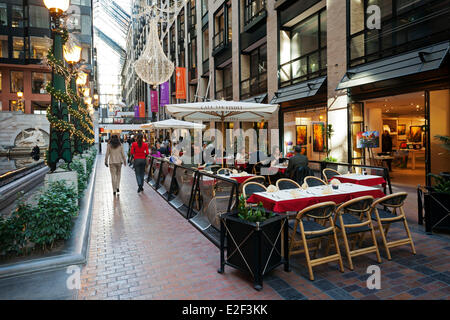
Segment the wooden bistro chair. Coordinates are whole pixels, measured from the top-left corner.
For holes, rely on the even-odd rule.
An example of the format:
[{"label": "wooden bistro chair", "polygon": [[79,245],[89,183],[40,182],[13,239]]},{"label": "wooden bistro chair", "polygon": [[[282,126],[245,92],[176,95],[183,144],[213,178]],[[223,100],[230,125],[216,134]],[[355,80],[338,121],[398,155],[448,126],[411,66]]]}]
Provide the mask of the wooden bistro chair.
[{"label": "wooden bistro chair", "polygon": [[[350,269],[354,269],[352,258],[353,257],[373,252],[375,251],[378,263],[381,263],[381,259],[372,222],[370,213],[372,208],[371,206],[374,199],[372,196],[363,196],[348,201],[340,205],[336,210],[335,221],[336,228],[341,230]],[[365,232],[370,232],[372,237],[373,245],[369,247],[356,249],[354,247],[359,237],[359,246],[361,246]],[[349,237],[355,237],[350,249],[348,238]]]},{"label": "wooden bistro chair", "polygon": [[245,183],[252,182],[256,182],[264,186],[265,186],[266,182],[266,180],[264,176],[254,176],[250,178],[246,180],[245,180],[244,184],[240,184],[239,189],[239,193],[243,193],[243,186]]},{"label": "wooden bistro chair", "polygon": [[[377,221],[379,230],[387,255],[388,260],[392,260],[389,248],[410,244],[412,252],[415,256],[416,252],[403,208],[403,206],[408,194],[405,192],[401,192],[386,196],[375,201],[372,205],[372,209],[371,218]],[[390,224],[394,223],[397,222],[403,222],[404,227],[408,238],[387,242],[387,233],[388,233]],[[378,205],[383,207],[383,209],[377,208]],[[390,207],[393,212],[387,211]]]},{"label": "wooden bistro chair", "polygon": [[340,173],[333,169],[327,168],[322,171],[322,173],[324,178],[327,184],[331,181],[328,181],[335,176],[340,175]]},{"label": "wooden bistro chair", "polygon": [[[295,220],[290,220],[289,225],[292,231],[289,237],[289,257],[294,254],[305,253],[306,261],[309,273],[310,280],[313,281],[314,277],[312,267],[329,262],[338,261],[340,271],[344,272],[343,264],[333,219],[332,216],[337,205],[333,202],[325,202],[313,205],[302,210],[298,213]],[[328,242],[325,255],[324,257],[314,258],[323,238],[328,238]],[[336,254],[328,255],[331,239],[333,239],[336,250]],[[315,242],[315,246],[311,248],[308,247],[308,242]],[[312,260],[310,256],[310,250],[314,249],[314,255]],[[328,226],[325,224],[328,222]]]},{"label": "wooden bistro chair", "polygon": [[267,191],[267,188],[263,185],[259,183],[255,182],[246,182],[243,186],[243,190],[242,192],[246,200],[252,195],[255,193],[259,192],[263,192]]},{"label": "wooden bistro chair", "polygon": [[279,190],[294,189],[301,188],[301,186],[296,182],[290,179],[284,178],[282,178],[278,180],[277,179],[276,186]]},{"label": "wooden bistro chair", "polygon": [[312,187],[324,185],[327,185],[327,183],[321,179],[314,176],[308,176],[306,177],[305,177],[304,181],[307,183],[308,187]]}]

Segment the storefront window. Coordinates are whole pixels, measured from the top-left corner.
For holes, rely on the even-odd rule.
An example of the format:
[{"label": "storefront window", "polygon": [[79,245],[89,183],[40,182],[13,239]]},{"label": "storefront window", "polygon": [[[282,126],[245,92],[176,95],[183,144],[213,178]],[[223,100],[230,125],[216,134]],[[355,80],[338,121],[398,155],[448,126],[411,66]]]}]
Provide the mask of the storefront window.
[{"label": "storefront window", "polygon": [[13,37],[13,58],[18,59],[25,59],[24,40],[24,38],[20,37]]},{"label": "storefront window", "polygon": [[280,73],[279,78],[281,87],[286,86],[302,81],[320,76],[326,74],[326,23],[326,11],[324,9],[296,25],[289,30],[282,30],[280,36]]},{"label": "storefront window", "polygon": [[246,75],[242,74],[240,75],[245,79],[241,83],[241,98],[244,99],[263,93],[267,91],[267,45],[265,44],[252,51],[246,58],[245,56],[240,60],[243,65],[242,72],[247,68],[244,68],[244,64],[249,64],[249,69]]},{"label": "storefront window", "polygon": [[220,70],[216,70],[216,99],[218,100],[222,99],[227,100],[231,100],[233,99],[232,76],[232,64],[229,64],[224,68]]},{"label": "storefront window", "polygon": [[209,30],[207,27],[203,32],[203,61],[207,61],[209,58]]},{"label": "storefront window", "polygon": [[203,0],[201,1],[202,7],[202,17],[206,15],[208,11],[208,0]]},{"label": "storefront window", "polygon": [[[436,0],[369,0],[365,1],[357,0],[349,0],[350,3],[349,10],[350,19],[349,24],[349,36],[348,40],[350,67],[425,46],[432,43],[436,43],[448,39],[449,25],[441,22],[450,20],[450,12],[448,9],[449,2]],[[377,5],[381,10],[381,29],[371,29],[365,28],[365,20],[367,8],[372,5]]]},{"label": "storefront window", "polygon": [[19,71],[11,71],[10,74],[10,79],[11,83],[10,84],[12,93],[16,93],[20,91],[23,92],[24,88],[24,76],[23,72]]},{"label": "storefront window", "polygon": [[285,155],[292,154],[296,146],[301,146],[302,150],[302,154],[306,155],[311,160],[321,160],[326,157],[327,139],[326,140],[327,117],[327,111],[325,106],[312,109],[303,109],[284,113],[284,144],[283,148]]},{"label": "storefront window", "polygon": [[21,6],[12,5],[12,22],[11,26],[14,28],[18,28],[16,27],[23,28],[24,26],[24,18],[23,7]]},{"label": "storefront window", "polygon": [[215,32],[213,42],[214,46],[214,50],[215,49],[223,45],[224,45],[224,35],[225,21],[224,10],[222,9],[214,18],[214,24],[215,22],[214,28]]},{"label": "storefront window", "polygon": [[81,59],[85,62],[89,64],[90,64],[90,47],[86,46],[83,46],[81,55]]},{"label": "storefront window", "polygon": [[91,17],[86,15],[82,15],[81,18],[81,33],[84,35],[90,35],[91,33]]},{"label": "storefront window", "polygon": [[0,26],[6,26],[8,25],[7,12],[7,7],[6,3],[0,3]]},{"label": "storefront window", "polygon": [[231,43],[232,39],[232,13],[231,2],[228,2],[227,7],[227,35],[228,43]]},{"label": "storefront window", "polygon": [[30,58],[33,59],[41,59],[45,57],[43,56],[46,56],[48,50],[51,45],[51,44],[46,38],[36,37],[30,37]]},{"label": "storefront window", "polygon": [[32,93],[35,94],[45,94],[47,93],[45,89],[46,83],[51,81],[51,75],[50,73],[46,73],[32,72]]},{"label": "storefront window", "polygon": [[364,131],[364,111],[362,103],[355,103],[351,105],[350,112],[351,139],[351,159],[352,159],[351,163],[356,164],[363,164],[363,155],[364,157],[363,151],[365,150],[358,148],[357,143],[357,137],[358,133]]},{"label": "storefront window", "polygon": [[246,25],[250,23],[265,12],[266,5],[266,1],[264,0],[245,0],[244,7],[244,25]]},{"label": "storefront window", "polygon": [[0,35],[0,58],[8,58],[8,36],[4,35]]},{"label": "storefront window", "polygon": [[41,28],[49,28],[49,15],[48,11],[45,7],[39,6],[29,5],[29,25],[30,27]]}]

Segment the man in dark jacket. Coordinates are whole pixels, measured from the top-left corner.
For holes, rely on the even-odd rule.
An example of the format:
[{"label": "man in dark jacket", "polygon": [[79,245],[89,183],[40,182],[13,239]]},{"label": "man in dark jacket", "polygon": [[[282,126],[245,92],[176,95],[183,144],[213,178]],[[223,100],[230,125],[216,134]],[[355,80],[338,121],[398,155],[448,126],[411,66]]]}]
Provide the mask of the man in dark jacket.
[{"label": "man in dark jacket", "polygon": [[296,146],[295,149],[295,155],[289,159],[288,167],[286,171],[287,176],[291,179],[294,175],[296,170],[301,167],[307,167],[308,165],[308,158],[304,155],[301,154],[302,149],[301,146]]}]

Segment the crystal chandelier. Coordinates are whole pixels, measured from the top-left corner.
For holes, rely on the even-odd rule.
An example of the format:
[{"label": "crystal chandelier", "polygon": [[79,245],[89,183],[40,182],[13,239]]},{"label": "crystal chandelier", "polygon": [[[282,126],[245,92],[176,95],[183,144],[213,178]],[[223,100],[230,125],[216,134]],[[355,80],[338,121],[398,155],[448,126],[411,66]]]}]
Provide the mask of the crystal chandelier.
[{"label": "crystal chandelier", "polygon": [[145,82],[153,86],[156,86],[169,80],[174,70],[174,65],[165,55],[158,38],[157,22],[151,19],[149,27],[149,31],[145,49],[137,61],[135,62],[134,67],[136,74]]},{"label": "crystal chandelier", "polygon": [[139,78],[154,87],[169,80],[174,70],[174,64],[168,59],[163,50],[158,35],[158,22],[167,22],[172,21],[176,18],[176,13],[180,10],[186,0],[176,1],[173,7],[164,9],[158,8],[155,4],[144,6],[143,11],[134,17],[140,17],[144,16],[149,19],[148,25],[149,25],[147,40],[144,51],[134,64],[134,69]]}]

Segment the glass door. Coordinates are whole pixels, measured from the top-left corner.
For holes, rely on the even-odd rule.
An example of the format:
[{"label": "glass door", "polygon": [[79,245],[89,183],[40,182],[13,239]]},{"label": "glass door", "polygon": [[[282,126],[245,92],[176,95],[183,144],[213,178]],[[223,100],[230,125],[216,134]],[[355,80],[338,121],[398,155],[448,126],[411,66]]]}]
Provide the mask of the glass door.
[{"label": "glass door", "polygon": [[[445,146],[445,137],[450,137],[450,89],[441,90],[427,91],[425,93],[425,102],[426,108],[425,112],[426,122],[425,130],[426,164],[426,173],[440,174],[442,172],[450,172],[450,152],[448,149],[448,144]],[[430,178],[427,174],[426,180],[428,185],[430,185]]]},{"label": "glass door", "polygon": [[364,131],[364,103],[351,103],[349,109],[349,147],[348,145],[350,163],[355,164],[365,164],[365,156],[364,149],[360,148],[357,148],[357,134]]}]

